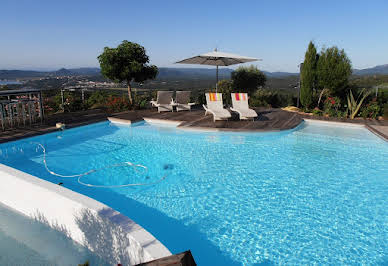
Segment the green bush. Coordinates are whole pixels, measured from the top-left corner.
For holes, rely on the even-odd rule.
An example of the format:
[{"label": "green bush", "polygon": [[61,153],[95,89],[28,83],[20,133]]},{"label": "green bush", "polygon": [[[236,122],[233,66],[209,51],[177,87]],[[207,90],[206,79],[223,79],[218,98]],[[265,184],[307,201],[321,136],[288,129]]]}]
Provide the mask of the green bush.
[{"label": "green bush", "polygon": [[371,102],[362,108],[361,113],[360,113],[363,118],[371,118],[376,119],[380,114],[381,109],[377,102],[375,101],[373,101]]},{"label": "green bush", "polygon": [[383,108],[383,115],[384,119],[388,119],[388,103],[384,105]]},{"label": "green bush", "polygon": [[339,110],[341,106],[340,99],[337,97],[327,97],[325,101],[324,102],[324,113],[332,117],[338,116],[338,112],[340,112],[340,110]]},{"label": "green bush", "polygon": [[336,116],[336,117],[341,118],[346,118],[347,116],[347,112],[345,111],[339,111],[341,110],[337,111]]},{"label": "green bush", "polygon": [[93,108],[104,107],[106,103],[108,97],[108,93],[104,91],[100,90],[92,93],[88,98],[86,102],[88,108]]},{"label": "green bush", "polygon": [[107,100],[106,107],[107,105],[108,111],[109,112],[113,113],[116,112],[120,112],[129,110],[130,106],[130,104],[128,98],[126,97],[109,96]]},{"label": "green bush", "polygon": [[253,95],[251,95],[250,101],[250,105],[256,107],[261,106],[278,108],[279,107],[283,107],[296,105],[296,99],[292,93],[262,89],[258,89]]},{"label": "green bush", "polygon": [[147,92],[143,94],[135,94],[134,97],[134,108],[137,109],[145,109],[148,107],[151,100],[154,99],[156,100],[156,94],[154,97],[154,92]]},{"label": "green bush", "polygon": [[313,115],[318,116],[322,116],[323,115],[323,111],[317,108],[314,108],[312,111]]},{"label": "green bush", "polygon": [[224,104],[229,105],[233,104],[232,103],[231,98],[231,93],[233,92],[232,87],[232,81],[230,80],[222,80],[218,82],[217,86],[218,92],[223,94],[223,100]]}]

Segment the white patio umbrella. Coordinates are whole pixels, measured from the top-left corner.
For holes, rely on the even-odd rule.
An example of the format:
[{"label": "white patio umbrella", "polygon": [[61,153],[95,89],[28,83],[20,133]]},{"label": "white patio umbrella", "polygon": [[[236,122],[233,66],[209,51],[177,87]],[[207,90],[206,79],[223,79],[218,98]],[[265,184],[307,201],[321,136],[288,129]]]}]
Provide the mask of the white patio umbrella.
[{"label": "white patio umbrella", "polygon": [[212,65],[216,66],[216,90],[217,92],[218,74],[218,67],[221,66],[228,66],[232,65],[261,60],[262,59],[257,59],[255,58],[237,55],[235,54],[220,52],[216,49],[212,52],[211,52],[182,60],[175,63],[184,64],[191,64],[208,65]]}]

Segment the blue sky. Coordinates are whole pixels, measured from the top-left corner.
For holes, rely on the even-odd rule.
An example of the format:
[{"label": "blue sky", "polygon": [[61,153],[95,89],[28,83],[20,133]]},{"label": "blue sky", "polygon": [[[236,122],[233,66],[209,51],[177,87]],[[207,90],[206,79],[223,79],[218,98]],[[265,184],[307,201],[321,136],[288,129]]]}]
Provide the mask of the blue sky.
[{"label": "blue sky", "polygon": [[97,57],[105,46],[115,47],[123,40],[137,42],[145,47],[153,64],[162,67],[180,67],[186,65],[173,65],[175,61],[210,51],[217,47],[219,51],[229,52],[264,59],[257,64],[260,69],[271,71],[297,71],[297,66],[302,60],[309,41],[313,40],[319,48],[335,45],[345,49],[355,68],[364,68],[382,64],[388,64],[388,1],[382,0],[360,1],[356,0],[318,1],[311,0],[277,1],[196,1],[189,0],[107,1],[68,0],[64,1],[35,1],[1,0],[0,19],[0,69],[55,69],[61,67],[85,67],[98,66]]}]

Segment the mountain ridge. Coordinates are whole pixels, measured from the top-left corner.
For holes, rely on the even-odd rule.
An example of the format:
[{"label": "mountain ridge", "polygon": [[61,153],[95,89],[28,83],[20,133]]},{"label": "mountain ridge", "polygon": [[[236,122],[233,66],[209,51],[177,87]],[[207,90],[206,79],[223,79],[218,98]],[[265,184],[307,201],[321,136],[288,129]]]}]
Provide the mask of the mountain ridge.
[{"label": "mountain ridge", "polygon": [[[0,80],[5,79],[11,80],[20,79],[66,76],[93,76],[100,75],[100,68],[96,67],[82,67],[78,68],[63,68],[53,71],[16,70],[0,70]],[[210,78],[215,77],[216,69],[214,68],[180,68],[160,67],[157,79],[174,79],[172,78],[181,79],[183,78],[188,79],[193,79]],[[384,75],[388,74],[388,63],[383,65],[379,65],[371,68],[361,69],[353,69],[353,75],[357,76],[370,75]],[[283,72],[279,71],[273,72],[265,71],[261,71],[269,78],[280,78],[299,75],[299,73]],[[230,78],[230,74],[235,70],[228,68],[219,68],[219,79]]]}]

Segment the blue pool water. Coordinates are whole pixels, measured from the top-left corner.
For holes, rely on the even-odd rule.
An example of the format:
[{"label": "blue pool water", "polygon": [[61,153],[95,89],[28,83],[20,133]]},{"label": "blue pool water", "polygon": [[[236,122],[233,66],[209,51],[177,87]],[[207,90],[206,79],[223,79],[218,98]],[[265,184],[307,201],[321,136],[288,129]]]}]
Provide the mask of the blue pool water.
[{"label": "blue pool water", "polygon": [[[190,249],[199,265],[242,265],[303,264],[387,264],[388,258],[388,143],[377,137],[364,128],[344,127],[305,123],[294,130],[277,133],[204,133],[183,131],[172,127],[153,126],[143,123],[127,126],[119,126],[104,122],[88,126],[45,135],[0,145],[0,162],[54,183],[63,182],[65,187],[96,199],[116,209],[134,220],[148,230],[174,253]],[[145,174],[130,167],[107,168],[83,177],[82,182],[98,185],[121,185],[129,183],[152,183],[167,175],[166,179],[159,183],[147,186],[116,188],[97,188],[80,185],[75,178],[60,178],[49,174],[42,163],[42,151],[35,143],[42,143],[47,151],[47,164],[54,172],[66,175],[77,174],[124,161],[129,161],[147,166],[149,171]]]}]

